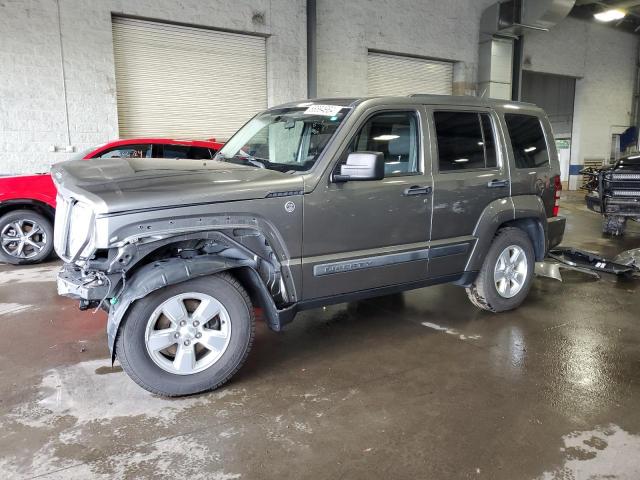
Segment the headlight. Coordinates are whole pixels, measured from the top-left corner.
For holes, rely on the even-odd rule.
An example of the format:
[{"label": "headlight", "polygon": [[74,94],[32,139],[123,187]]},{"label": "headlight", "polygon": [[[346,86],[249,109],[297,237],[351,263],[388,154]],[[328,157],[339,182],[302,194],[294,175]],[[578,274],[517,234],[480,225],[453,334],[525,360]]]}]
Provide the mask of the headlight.
[{"label": "headlight", "polygon": [[94,218],[92,209],[87,205],[78,201],[72,206],[70,214],[68,236],[68,244],[67,253],[73,260],[90,255],[93,249]]}]

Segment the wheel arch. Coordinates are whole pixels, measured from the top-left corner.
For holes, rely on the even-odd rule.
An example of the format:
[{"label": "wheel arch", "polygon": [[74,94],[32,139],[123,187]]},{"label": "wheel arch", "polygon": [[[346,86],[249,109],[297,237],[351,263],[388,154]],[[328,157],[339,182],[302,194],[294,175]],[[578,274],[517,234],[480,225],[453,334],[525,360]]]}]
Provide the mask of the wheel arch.
[{"label": "wheel arch", "polygon": [[0,201],[0,218],[6,214],[16,210],[20,210],[24,209],[28,210],[32,210],[46,217],[53,225],[55,217],[55,209],[50,205],[42,201],[30,199],[12,199],[8,200]]},{"label": "wheel arch", "polygon": [[475,227],[473,235],[478,239],[464,269],[468,272],[477,272],[481,267],[487,252],[497,232],[503,227],[515,227],[524,231],[530,239],[534,248],[536,262],[545,259],[548,247],[546,214],[540,198],[535,195],[526,195],[496,200],[489,204],[482,213]]},{"label": "wheel arch", "polygon": [[270,328],[275,331],[280,331],[283,325],[290,320],[288,315],[281,315],[260,275],[251,267],[242,264],[242,262],[214,255],[202,255],[191,258],[169,258],[153,262],[142,267],[126,280],[126,289],[116,298],[116,302],[110,306],[107,326],[108,344],[113,362],[116,356],[115,345],[122,323],[133,303],[156,290],[197,278],[224,272],[232,274],[243,286],[247,291],[254,305],[262,308],[267,322]]},{"label": "wheel arch", "polygon": [[508,227],[514,227],[524,231],[530,239],[534,249],[535,257],[536,261],[542,261],[546,255],[546,246],[544,229],[539,219],[530,217],[525,218],[520,218],[506,223],[499,228]]}]

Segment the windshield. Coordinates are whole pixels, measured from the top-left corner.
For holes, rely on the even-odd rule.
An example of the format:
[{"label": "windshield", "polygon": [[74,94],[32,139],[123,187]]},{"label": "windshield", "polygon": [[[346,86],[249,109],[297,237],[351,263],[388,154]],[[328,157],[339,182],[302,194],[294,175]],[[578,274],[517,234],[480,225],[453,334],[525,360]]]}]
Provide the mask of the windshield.
[{"label": "windshield", "polygon": [[237,132],[216,155],[216,160],[287,172],[301,172],[309,170],[316,162],[326,146],[350,110],[347,106],[305,104],[298,107],[270,110],[255,117]]}]

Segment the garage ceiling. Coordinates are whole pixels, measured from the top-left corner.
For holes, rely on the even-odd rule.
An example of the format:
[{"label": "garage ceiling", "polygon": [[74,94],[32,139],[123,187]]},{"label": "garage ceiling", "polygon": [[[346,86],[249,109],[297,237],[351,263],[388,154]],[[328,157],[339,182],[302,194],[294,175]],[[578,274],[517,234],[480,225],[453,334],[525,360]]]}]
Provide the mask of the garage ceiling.
[{"label": "garage ceiling", "polygon": [[595,21],[594,14],[611,9],[623,9],[627,14],[623,19],[602,24],[618,29],[633,33],[640,33],[640,1],[600,0],[577,0],[573,9],[570,15],[577,18]]}]

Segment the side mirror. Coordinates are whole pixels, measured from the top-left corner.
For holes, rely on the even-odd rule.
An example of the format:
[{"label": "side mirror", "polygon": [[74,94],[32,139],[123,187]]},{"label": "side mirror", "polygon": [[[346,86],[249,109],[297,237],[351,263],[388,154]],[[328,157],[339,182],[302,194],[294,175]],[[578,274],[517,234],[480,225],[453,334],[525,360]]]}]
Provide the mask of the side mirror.
[{"label": "side mirror", "polygon": [[340,174],[333,174],[333,182],[361,181],[380,180],[384,178],[385,172],[385,167],[384,156],[382,152],[354,152],[349,155],[345,164],[341,165],[340,170]]}]

